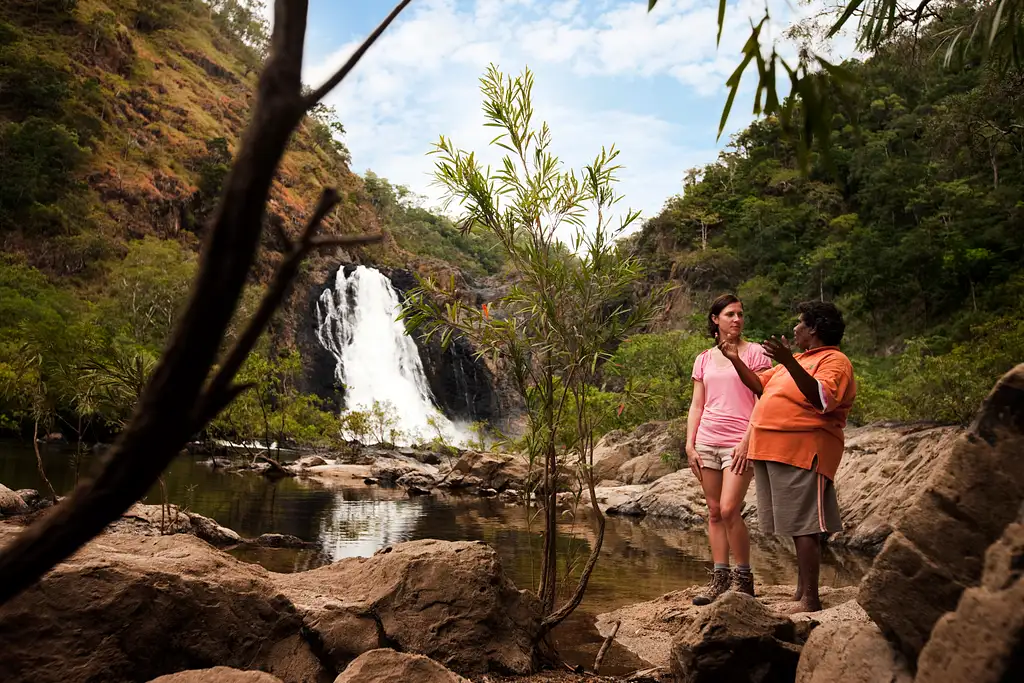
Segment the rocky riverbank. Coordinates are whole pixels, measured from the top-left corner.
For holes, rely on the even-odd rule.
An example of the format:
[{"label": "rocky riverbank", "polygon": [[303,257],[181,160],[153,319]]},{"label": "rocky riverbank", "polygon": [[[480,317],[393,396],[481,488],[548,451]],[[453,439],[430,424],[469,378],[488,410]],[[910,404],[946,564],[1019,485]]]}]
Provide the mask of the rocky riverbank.
[{"label": "rocky riverbank", "polygon": [[[35,586],[0,608],[0,679],[8,681],[249,681],[267,683],[423,681],[583,680],[580,674],[536,671],[546,659],[537,642],[540,609],[532,592],[518,590],[505,574],[494,550],[482,543],[425,540],[387,546],[369,558],[345,559],[317,569],[285,575],[237,560],[211,544],[260,543],[260,539],[242,539],[208,519],[169,507],[138,505]],[[771,607],[786,598],[792,587],[757,585],[758,599],[730,592],[709,607],[692,607],[692,588],[600,615],[596,626],[603,635],[649,664],[623,680],[705,682],[720,681],[796,682],[998,683],[1020,676],[1019,650],[1024,642],[1024,582],[1021,568],[1024,540],[1024,364],[1001,380],[968,430],[919,426],[890,426],[851,431],[845,471],[848,528],[834,540],[869,550],[882,546],[859,587],[822,591],[826,609],[814,614],[780,616]],[[379,453],[371,465],[313,460],[288,465],[299,476],[318,476],[347,467],[347,475],[408,483],[417,476],[431,490],[449,479],[511,492],[525,474],[508,455],[463,453],[457,461],[435,463],[401,452]],[[0,546],[35,515],[45,514],[47,502],[32,492],[0,489],[0,509],[14,516],[0,523]],[[637,485],[609,479],[607,490],[638,486],[623,505],[634,504],[674,481],[687,492],[683,471]],[[638,434],[614,436],[616,449],[632,440],[633,455],[619,464],[617,473],[635,457],[639,440],[659,438],[650,426]],[[695,519],[661,516],[685,524],[701,524],[692,500],[679,499]]]}]

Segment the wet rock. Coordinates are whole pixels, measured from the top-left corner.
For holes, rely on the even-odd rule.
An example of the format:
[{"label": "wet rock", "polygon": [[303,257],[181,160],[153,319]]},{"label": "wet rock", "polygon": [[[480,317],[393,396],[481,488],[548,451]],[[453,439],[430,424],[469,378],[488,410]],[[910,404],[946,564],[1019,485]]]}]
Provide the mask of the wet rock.
[{"label": "wet rock", "polygon": [[[192,668],[198,662],[242,669],[286,667],[287,651],[307,665],[312,656],[307,645],[296,639],[303,623],[300,615],[273,583],[270,573],[255,565],[243,563],[190,535],[142,536],[119,533],[103,533],[46,575],[40,582],[0,607],[0,642],[4,643],[0,666],[0,680],[63,683],[71,681],[103,681],[107,683],[133,683]],[[17,530],[0,524],[0,544],[7,544]],[[282,678],[287,683],[316,683],[316,678]],[[275,647],[281,643],[291,643],[283,656]]]},{"label": "wet rock", "polygon": [[518,590],[504,573],[496,553],[483,543],[422,540],[386,547],[370,558],[348,558],[308,572],[278,576],[278,586],[306,615],[307,626],[317,634],[325,654],[337,669],[368,650],[384,647],[425,655],[464,675],[496,671],[525,674],[533,671],[537,657],[534,641],[539,628],[539,605],[532,593]]},{"label": "wet rock", "polygon": [[281,679],[268,673],[260,671],[248,671],[220,666],[207,669],[190,670],[161,676],[152,680],[148,683],[282,683]]},{"label": "wet rock", "polygon": [[523,501],[523,492],[513,489],[507,489],[499,494],[499,499],[503,502],[513,504],[519,503]]},{"label": "wet rock", "polygon": [[800,654],[800,644],[796,642],[796,630],[792,621],[773,613],[752,597],[741,593],[728,592],[702,611],[692,623],[677,634],[672,643],[671,668],[680,683],[718,683],[722,681],[760,683],[791,683],[794,679]]},{"label": "wet rock", "polygon": [[15,492],[0,483],[0,515],[8,516],[27,513],[30,509],[24,500]]},{"label": "wet rock", "polygon": [[951,683],[965,681],[972,683],[1001,683],[1020,679],[1022,671],[1021,649],[1024,642],[1024,507],[1015,523],[1008,526],[1001,538],[988,549],[981,586],[967,589],[963,594],[955,611],[948,613],[939,620],[919,657],[916,681],[931,683]]},{"label": "wet rock", "polygon": [[228,528],[221,526],[214,520],[204,516],[193,513],[189,513],[189,517],[193,528],[193,533],[198,537],[206,541],[216,547],[222,547],[235,545],[244,541],[239,534]]},{"label": "wet rock", "polygon": [[411,472],[400,476],[395,485],[405,488],[409,491],[415,490],[427,494],[437,485],[437,478],[435,475],[423,472]]},{"label": "wet rock", "polygon": [[491,488],[500,492],[509,487],[522,488],[525,484],[529,474],[528,464],[523,456],[494,453],[482,453],[469,451],[465,453],[454,465],[453,472],[461,475],[465,478],[474,477],[478,480],[480,488]]},{"label": "wet rock", "polygon": [[267,533],[261,535],[252,541],[253,544],[263,547],[276,548],[306,548],[315,545],[290,534]]},{"label": "wet rock", "polygon": [[494,497],[498,495],[498,493],[495,489],[491,488],[482,488],[478,490],[478,495],[482,497]]},{"label": "wet rock", "polygon": [[957,439],[947,459],[943,459],[899,520],[860,587],[858,601],[891,641],[914,663],[940,616],[955,609],[965,588],[977,584],[981,578],[985,552],[1011,522],[1024,499],[1024,412],[1024,363],[1005,375],[986,399],[969,431]]},{"label": "wet rock", "polygon": [[379,480],[375,478],[371,477],[367,477],[363,479],[364,484],[369,485],[367,486],[373,485],[377,485],[379,484]]},{"label": "wet rock", "polygon": [[377,649],[362,654],[356,659],[335,679],[335,683],[434,683],[468,683],[468,681],[434,661],[424,656],[397,652],[391,649]]},{"label": "wet rock", "polygon": [[802,650],[796,673],[796,683],[911,683],[913,678],[903,657],[897,653],[873,623],[834,622],[817,626],[811,633]]}]

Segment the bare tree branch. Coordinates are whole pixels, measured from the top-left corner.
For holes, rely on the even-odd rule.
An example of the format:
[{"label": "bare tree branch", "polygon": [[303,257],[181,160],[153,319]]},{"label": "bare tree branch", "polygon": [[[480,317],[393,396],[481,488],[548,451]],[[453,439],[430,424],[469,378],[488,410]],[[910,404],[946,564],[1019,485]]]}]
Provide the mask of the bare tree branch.
[{"label": "bare tree branch", "polygon": [[[70,495],[0,550],[0,605],[13,598],[82,546],[146,494],[197,427],[196,416],[212,417],[244,388],[232,387],[223,366],[215,379],[218,391],[203,390],[255,259],[272,182],[288,141],[311,104],[302,94],[301,74],[308,0],[277,0],[269,56],[259,79],[254,107],[205,242],[199,270],[186,308],[124,431],[103,459],[95,479],[80,483]],[[272,286],[274,297],[285,290],[301,259],[314,246],[312,233],[330,207],[322,199],[305,232],[305,242],[293,247]],[[359,48],[349,65],[316,92],[318,99],[339,83],[384,28],[384,24]],[[242,346],[237,344],[227,361],[238,366]],[[249,339],[258,325],[253,320],[243,336]],[[270,314],[262,309],[256,315],[269,320]],[[389,20],[408,3],[402,3]]]},{"label": "bare tree branch", "polygon": [[305,98],[305,105],[307,110],[313,107],[320,101],[343,80],[380,36],[405,8],[410,4],[411,0],[401,0],[392,11],[368,37],[333,76]]}]

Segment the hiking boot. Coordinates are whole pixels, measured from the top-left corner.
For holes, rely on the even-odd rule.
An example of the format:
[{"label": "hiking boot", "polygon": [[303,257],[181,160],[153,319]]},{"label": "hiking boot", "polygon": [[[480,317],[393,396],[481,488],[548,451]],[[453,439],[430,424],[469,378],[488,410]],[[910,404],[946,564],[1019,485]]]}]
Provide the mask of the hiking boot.
[{"label": "hiking boot", "polygon": [[755,597],[754,586],[754,578],[752,572],[741,572],[734,569],[732,572],[732,590],[750,595]]},{"label": "hiking boot", "polygon": [[712,572],[712,576],[708,584],[702,592],[692,599],[693,604],[700,606],[707,605],[711,603],[721,595],[729,590],[731,585],[730,570],[724,568],[722,569],[716,569]]}]

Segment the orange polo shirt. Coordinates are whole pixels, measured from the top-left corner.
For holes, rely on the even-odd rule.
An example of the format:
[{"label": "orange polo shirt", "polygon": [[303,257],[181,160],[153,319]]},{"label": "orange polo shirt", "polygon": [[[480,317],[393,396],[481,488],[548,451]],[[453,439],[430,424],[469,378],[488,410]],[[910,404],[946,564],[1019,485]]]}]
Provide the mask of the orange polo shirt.
[{"label": "orange polo shirt", "polygon": [[780,364],[758,374],[764,390],[751,415],[751,431],[748,454],[749,459],[780,462],[804,469],[816,468],[818,472],[832,480],[839,466],[844,448],[844,428],[856,394],[856,385],[851,361],[836,346],[823,346],[794,356],[796,360],[818,383],[823,410],[818,410],[807,400],[788,371]]}]

